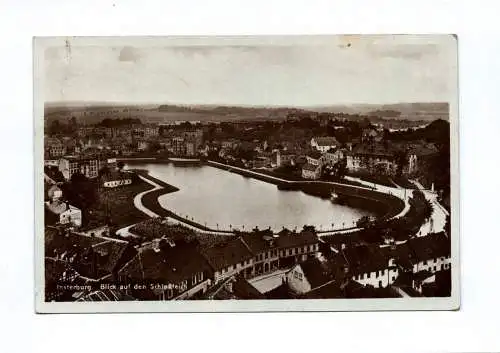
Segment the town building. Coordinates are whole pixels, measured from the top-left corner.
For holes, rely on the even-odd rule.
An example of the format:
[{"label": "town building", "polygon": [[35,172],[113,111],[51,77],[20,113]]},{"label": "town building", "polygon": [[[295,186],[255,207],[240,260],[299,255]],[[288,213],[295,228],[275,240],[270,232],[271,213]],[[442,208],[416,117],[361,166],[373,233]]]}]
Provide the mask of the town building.
[{"label": "town building", "polygon": [[295,165],[295,163],[296,153],[292,151],[288,150],[277,150],[276,153],[276,167],[280,167],[288,165]]},{"label": "town building", "polygon": [[171,143],[172,153],[176,156],[185,156],[186,154],[186,148],[185,139],[182,137],[176,137],[172,138]]},{"label": "town building", "polygon": [[405,152],[407,159],[406,163],[404,167],[403,172],[407,175],[412,176],[416,174],[419,170],[422,167],[429,163],[432,157],[438,153],[438,150],[434,144],[425,143],[424,141],[420,143],[416,143],[408,144],[405,146],[401,146],[401,149],[406,148]]},{"label": "town building", "polygon": [[315,257],[311,257],[305,261],[298,263],[286,273],[285,281],[288,285],[289,289],[295,294],[304,294],[309,292],[334,280],[338,280],[337,273],[326,260],[322,260]]},{"label": "town building", "polygon": [[252,276],[253,270],[253,255],[247,246],[242,241],[239,237],[224,243],[217,244],[214,246],[204,250],[202,253],[210,265],[213,270],[215,283],[227,278],[235,275],[241,272],[246,277]]},{"label": "town building", "polygon": [[75,271],[81,276],[94,281],[111,279],[118,280],[118,271],[129,261],[136,255],[137,251],[127,241],[94,235],[94,236],[78,233],[55,227],[46,227],[45,234],[45,257],[64,263],[69,268]]},{"label": "town building", "polygon": [[48,155],[52,158],[63,156],[66,152],[66,149],[64,145],[60,139],[51,137],[46,137],[44,141],[45,143],[45,149],[48,153]]},{"label": "town building", "polygon": [[120,172],[118,171],[112,170],[108,172],[101,176],[101,182],[103,187],[108,188],[115,188],[120,186],[131,185],[132,183],[132,174],[128,172]]},{"label": "town building", "polygon": [[203,295],[211,285],[212,271],[208,263],[198,250],[195,242],[186,242],[182,240],[175,240],[167,238],[155,239],[147,246],[140,248],[136,256],[122,267],[118,274],[121,282],[127,284],[132,284],[126,293],[142,300],[175,300],[188,299],[195,296]]},{"label": "town building", "polygon": [[436,233],[423,237],[413,238],[403,243],[399,244],[376,246],[363,246],[349,247],[342,249],[341,253],[345,257],[352,279],[364,285],[370,285],[376,288],[392,285],[398,278],[402,274],[408,275],[412,276],[420,272],[425,271],[432,273],[451,269],[450,241],[443,233]]},{"label": "town building", "polygon": [[383,130],[381,131],[373,127],[371,127],[363,129],[361,138],[361,142],[364,143],[379,143],[383,141],[384,135]]},{"label": "town building", "polygon": [[324,165],[330,165],[330,166],[334,165],[341,160],[343,160],[346,156],[345,150],[339,149],[331,149],[327,151],[321,156],[322,161],[320,162]]},{"label": "town building", "polygon": [[357,145],[349,152],[346,155],[347,168],[349,172],[358,173],[380,174],[387,175],[392,175],[396,174],[398,167],[398,160],[397,151],[393,148],[380,145]]},{"label": "town building", "polygon": [[65,156],[59,160],[59,170],[63,175],[66,180],[70,180],[71,176],[76,173],[80,173],[89,178],[97,178],[100,167],[100,163],[98,157],[82,156],[77,157],[75,156]]},{"label": "town building", "polygon": [[217,283],[208,290],[202,298],[202,299],[217,300],[240,300],[259,299],[261,300],[268,299],[241,275],[235,275]]},{"label": "town building", "polygon": [[306,155],[308,165],[309,164],[317,166],[321,166],[323,162],[323,154],[316,150],[310,150]]},{"label": "town building", "polygon": [[54,184],[50,186],[50,187],[47,191],[47,195],[49,200],[54,201],[59,200],[62,198],[63,194],[61,189],[55,184]]},{"label": "town building", "polygon": [[323,153],[331,149],[334,149],[339,146],[339,143],[334,136],[327,136],[325,137],[314,137],[311,139],[310,146]]},{"label": "town building", "polygon": [[273,236],[272,232],[267,231],[245,234],[227,242],[218,244],[203,251],[203,254],[213,269],[215,283],[240,273],[245,278],[250,278],[272,272],[280,268],[293,266],[297,262],[304,261],[310,257],[315,256],[319,250],[319,241],[317,237],[314,233],[308,231],[304,231],[300,233],[290,233]]},{"label": "town building", "polygon": [[65,202],[64,202],[57,199],[46,202],[45,207],[45,224],[70,224],[76,227],[80,227],[82,224],[82,214],[81,210],[76,207],[72,206]]},{"label": "town building", "polygon": [[302,177],[305,179],[309,179],[316,180],[320,178],[321,176],[321,167],[322,166],[309,163],[308,163],[302,166]]}]

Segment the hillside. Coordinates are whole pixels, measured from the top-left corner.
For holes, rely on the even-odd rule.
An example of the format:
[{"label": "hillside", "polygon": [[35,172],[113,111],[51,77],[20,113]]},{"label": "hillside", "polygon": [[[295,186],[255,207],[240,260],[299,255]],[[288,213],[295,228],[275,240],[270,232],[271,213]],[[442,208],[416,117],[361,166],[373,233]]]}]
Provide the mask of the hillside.
[{"label": "hillside", "polygon": [[376,116],[382,118],[397,118],[409,120],[413,120],[432,121],[438,119],[448,120],[449,116],[449,103],[408,103],[386,104],[365,104],[343,105],[338,105],[315,107],[309,108],[314,111],[338,113],[342,112],[351,114],[370,115]]},{"label": "hillside", "polygon": [[418,121],[428,122],[438,119],[448,120],[448,103],[409,103],[382,105],[373,104],[359,105],[339,105],[316,107],[268,107],[246,106],[198,105],[177,105],[173,104],[151,105],[138,105],[110,104],[94,102],[92,103],[66,103],[58,105],[54,103],[47,104],[45,108],[45,120],[65,120],[75,117],[80,123],[91,124],[97,123],[107,117],[122,118],[139,118],[145,123],[155,123],[179,121],[223,121],[269,119],[284,119],[288,114],[308,115],[312,113],[339,113],[350,114],[347,119],[359,119],[366,115],[375,117],[376,120],[387,119]]}]

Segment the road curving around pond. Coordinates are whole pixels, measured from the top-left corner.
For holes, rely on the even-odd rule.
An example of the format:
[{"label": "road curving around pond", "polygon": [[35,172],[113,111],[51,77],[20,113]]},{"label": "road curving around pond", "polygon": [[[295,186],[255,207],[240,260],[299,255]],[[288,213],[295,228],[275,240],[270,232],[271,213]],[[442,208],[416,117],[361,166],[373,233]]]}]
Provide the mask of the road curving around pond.
[{"label": "road curving around pond", "polygon": [[[412,191],[377,184],[369,183],[356,179],[356,181],[366,186],[361,186],[325,181],[291,181],[250,170],[212,161],[205,161],[207,165],[257,179],[263,181],[275,184],[279,189],[298,190],[320,197],[329,197],[331,191],[344,196],[348,200],[358,200],[359,203],[368,204],[372,207],[386,207],[382,218],[388,220],[402,217],[410,210],[409,199]],[[215,230],[176,214],[160,205],[158,198],[163,195],[180,190],[175,187],[151,176],[146,170],[137,173],[141,179],[152,185],[153,189],[138,194],[134,199],[134,205],[141,211],[151,217],[167,217],[173,219],[186,226],[199,231],[216,234],[233,234],[231,230]],[[348,227],[327,231],[319,231],[318,236],[353,233],[362,229],[357,227]]]}]

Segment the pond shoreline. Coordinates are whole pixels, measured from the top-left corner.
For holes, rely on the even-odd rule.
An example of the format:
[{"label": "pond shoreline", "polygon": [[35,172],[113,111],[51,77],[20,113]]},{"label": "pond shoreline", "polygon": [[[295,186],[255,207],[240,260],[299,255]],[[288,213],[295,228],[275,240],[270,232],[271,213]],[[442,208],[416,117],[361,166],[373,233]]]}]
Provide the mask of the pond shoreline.
[{"label": "pond shoreline", "polygon": [[[352,185],[339,183],[333,183],[318,181],[313,182],[307,181],[291,181],[275,178],[252,171],[221,164],[217,162],[209,161],[201,161],[197,160],[195,165],[206,165],[276,185],[281,190],[288,190],[301,191],[307,194],[325,199],[330,197],[332,191],[339,195],[339,204],[373,213],[380,219],[388,219],[399,213],[404,207],[404,203],[400,198],[367,188],[363,187],[356,187]],[[232,233],[232,231],[223,231],[212,229],[194,221],[180,216],[162,206],[158,200],[160,196],[175,192],[180,189],[163,181],[151,176],[147,170],[143,170],[138,172],[144,177],[161,186],[161,189],[154,190],[145,194],[142,198],[143,204],[149,209],[161,217],[170,217],[195,227],[203,231],[214,231]],[[156,160],[155,163],[161,163],[168,164],[173,162],[161,161]],[[132,160],[129,165],[134,166]],[[349,227],[345,227],[344,231],[349,229]],[[137,163],[145,163],[142,160]]]}]

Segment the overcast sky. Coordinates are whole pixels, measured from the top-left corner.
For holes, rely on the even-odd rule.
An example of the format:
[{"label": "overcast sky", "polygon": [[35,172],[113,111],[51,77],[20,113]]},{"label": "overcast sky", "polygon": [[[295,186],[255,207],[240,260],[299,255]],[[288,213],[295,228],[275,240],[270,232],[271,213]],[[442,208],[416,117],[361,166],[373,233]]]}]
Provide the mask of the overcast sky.
[{"label": "overcast sky", "polygon": [[317,40],[294,40],[273,41],[276,45],[256,40],[212,40],[208,45],[202,41],[167,42],[160,40],[103,41],[73,41],[68,45],[61,44],[45,50],[45,72],[44,87],[45,101],[94,101],[105,102],[252,105],[273,105],[306,106],[357,103],[436,102],[449,102],[456,92],[456,45],[451,36],[393,36],[375,37],[343,36]]}]

